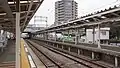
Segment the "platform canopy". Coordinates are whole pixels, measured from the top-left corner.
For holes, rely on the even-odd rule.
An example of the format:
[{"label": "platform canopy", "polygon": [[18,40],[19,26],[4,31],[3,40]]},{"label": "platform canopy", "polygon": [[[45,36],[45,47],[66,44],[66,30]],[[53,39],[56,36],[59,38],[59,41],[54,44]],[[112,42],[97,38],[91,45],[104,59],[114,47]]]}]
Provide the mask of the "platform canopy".
[{"label": "platform canopy", "polygon": [[20,21],[21,31],[23,31],[33,16],[42,3],[44,1],[42,0],[0,0],[0,30],[6,30],[6,31],[15,33],[15,26],[16,20],[15,22],[16,18],[17,4],[20,4]]},{"label": "platform canopy", "polygon": [[60,32],[72,29],[82,29],[80,28],[92,29],[93,27],[96,28],[97,27],[98,29],[98,24],[101,28],[108,27],[119,27],[120,25],[120,4],[119,4],[112,6],[108,8],[98,11],[95,12],[84,16],[82,16],[79,18],[72,20],[69,21],[65,23],[51,27],[49,27],[45,29],[38,31],[35,33],[34,34],[44,33],[53,32]]}]

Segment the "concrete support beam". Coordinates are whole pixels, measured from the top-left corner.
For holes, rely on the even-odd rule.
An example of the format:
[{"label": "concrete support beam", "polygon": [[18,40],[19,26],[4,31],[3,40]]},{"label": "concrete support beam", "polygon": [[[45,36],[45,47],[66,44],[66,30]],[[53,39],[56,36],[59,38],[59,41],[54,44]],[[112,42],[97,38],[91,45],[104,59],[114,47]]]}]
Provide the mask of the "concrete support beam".
[{"label": "concrete support beam", "polygon": [[17,12],[16,15],[16,68],[20,68],[20,12]]}]

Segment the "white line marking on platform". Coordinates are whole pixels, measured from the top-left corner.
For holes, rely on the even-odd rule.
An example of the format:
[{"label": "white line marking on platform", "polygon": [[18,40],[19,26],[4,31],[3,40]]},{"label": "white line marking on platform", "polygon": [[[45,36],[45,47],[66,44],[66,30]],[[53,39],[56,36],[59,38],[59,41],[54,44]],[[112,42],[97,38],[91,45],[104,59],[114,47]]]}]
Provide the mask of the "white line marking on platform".
[{"label": "white line marking on platform", "polygon": [[29,49],[25,48],[25,51],[28,52],[28,50]]},{"label": "white line marking on platform", "polygon": [[28,54],[29,63],[30,61],[31,68],[36,68],[36,67],[33,61],[31,56],[29,55]]},{"label": "white line marking on platform", "polygon": [[25,44],[24,46],[26,46]]}]

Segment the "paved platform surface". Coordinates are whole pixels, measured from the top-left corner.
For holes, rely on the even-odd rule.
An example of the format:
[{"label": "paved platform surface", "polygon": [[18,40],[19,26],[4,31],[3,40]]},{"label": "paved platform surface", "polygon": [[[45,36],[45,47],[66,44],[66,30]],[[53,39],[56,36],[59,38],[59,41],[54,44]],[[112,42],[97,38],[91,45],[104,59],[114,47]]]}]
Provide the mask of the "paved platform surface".
[{"label": "paved platform surface", "polygon": [[15,40],[8,40],[8,42],[7,47],[4,48],[4,52],[0,53],[0,68],[6,68],[4,67],[11,68],[15,68]]},{"label": "paved platform surface", "polygon": [[8,42],[7,46],[4,50],[4,52],[0,54],[0,63],[5,62],[11,61],[15,61],[15,40],[8,40]]},{"label": "paved platform surface", "polygon": [[[25,46],[24,46],[28,51],[28,56],[29,54],[32,58],[35,65],[36,65],[35,68],[47,68],[45,66],[40,60],[34,52],[29,46],[26,41],[24,42]],[[33,64],[32,66],[34,66]]]},{"label": "paved platform surface", "polygon": [[21,62],[21,67],[19,68],[30,68],[30,66],[29,61],[27,56],[28,56],[25,50],[25,46],[24,48],[25,43],[23,39],[21,39],[21,58],[20,56],[21,61],[20,64]]}]

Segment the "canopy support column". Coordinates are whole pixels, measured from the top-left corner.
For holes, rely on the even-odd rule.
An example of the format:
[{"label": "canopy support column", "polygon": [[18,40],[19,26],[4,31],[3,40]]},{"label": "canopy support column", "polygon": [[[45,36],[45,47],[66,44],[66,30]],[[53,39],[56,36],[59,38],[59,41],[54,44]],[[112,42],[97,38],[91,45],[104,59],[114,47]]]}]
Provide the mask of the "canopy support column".
[{"label": "canopy support column", "polygon": [[100,43],[100,25],[98,23],[98,48],[101,48]]},{"label": "canopy support column", "polygon": [[17,12],[16,15],[16,68],[20,68],[20,12]]},{"label": "canopy support column", "polygon": [[92,31],[93,35],[93,44],[95,44],[95,27],[93,25],[93,33]]}]

